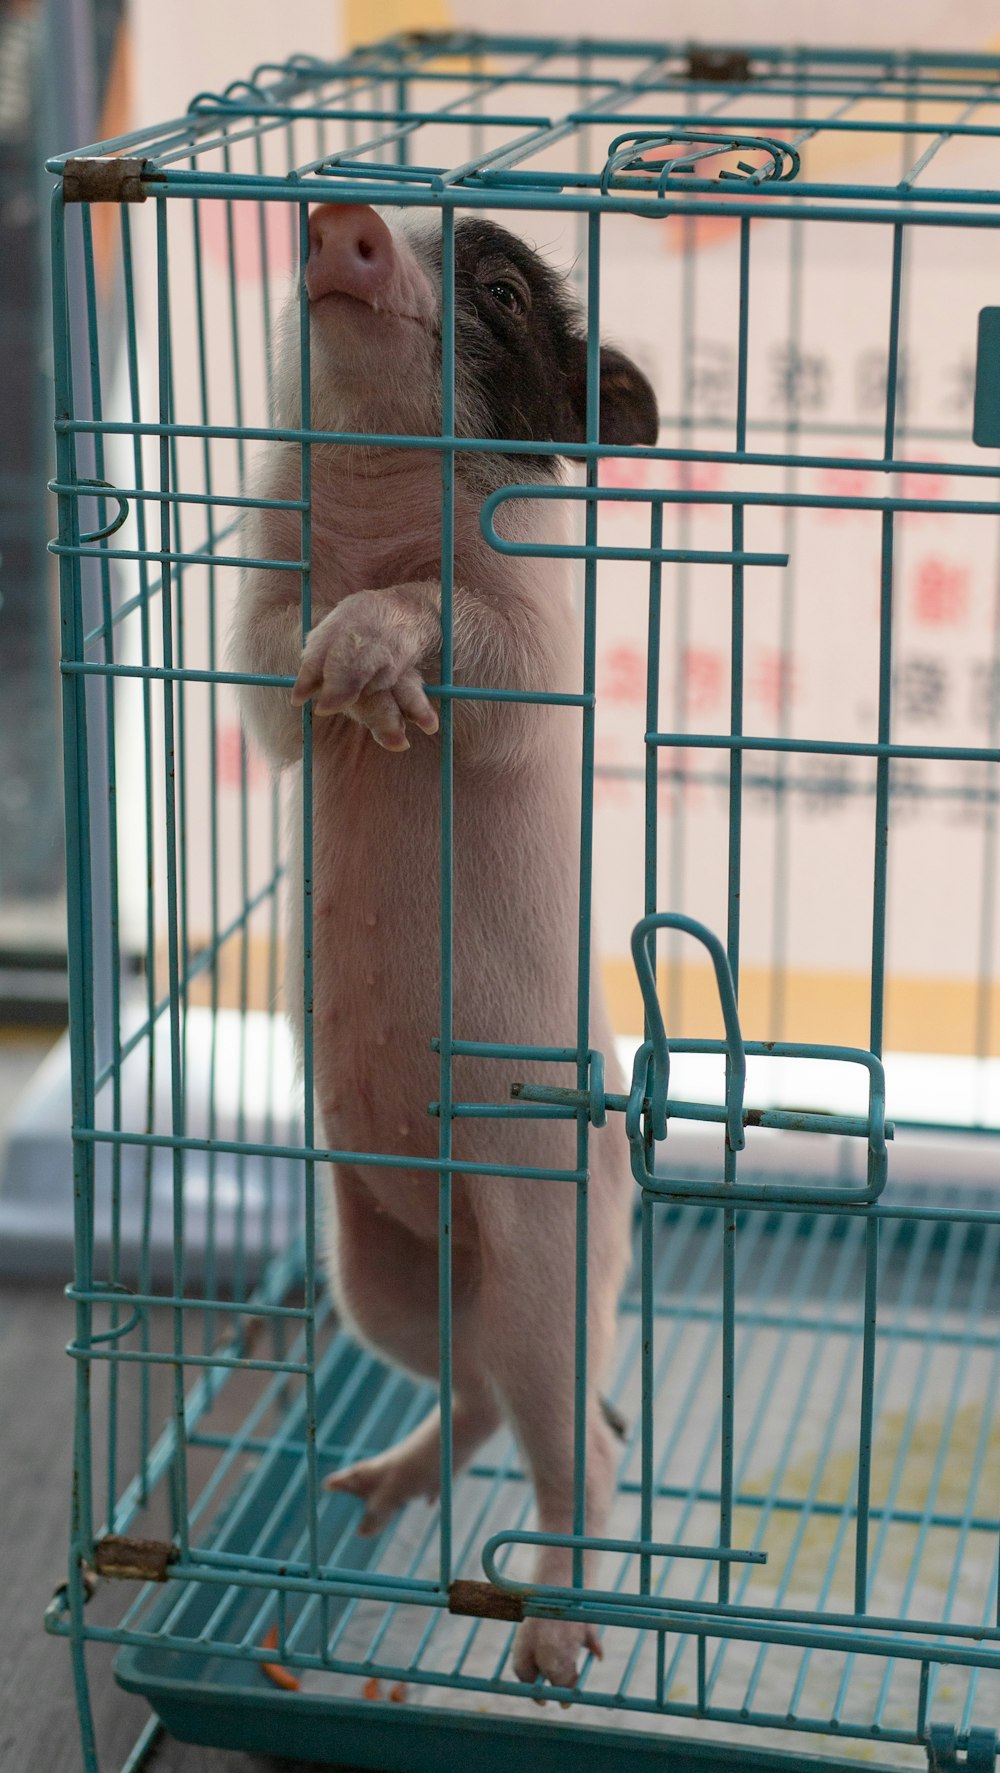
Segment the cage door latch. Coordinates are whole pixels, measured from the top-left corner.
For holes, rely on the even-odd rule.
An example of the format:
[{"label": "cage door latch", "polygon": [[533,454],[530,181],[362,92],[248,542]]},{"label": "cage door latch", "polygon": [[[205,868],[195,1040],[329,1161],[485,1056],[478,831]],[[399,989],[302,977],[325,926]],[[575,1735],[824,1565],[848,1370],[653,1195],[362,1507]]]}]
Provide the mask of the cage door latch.
[{"label": "cage door latch", "polygon": [[[608,1110],[623,1113],[634,1178],[646,1193],[664,1199],[715,1201],[726,1205],[863,1207],[875,1203],[885,1187],[888,1171],[887,1143],[895,1132],[885,1113],[885,1077],[880,1057],[867,1049],[801,1043],[743,1041],[734,982],[725,948],[717,936],[701,921],[678,913],[651,913],[637,924],[632,935],[632,953],[644,1006],[647,1036],[636,1053],[629,1095],[605,1092],[604,1058],[597,1050],[589,1053],[589,1089],[517,1082],[511,1088],[512,1098],[573,1114],[586,1114],[592,1126],[604,1126]],[[867,1180],[863,1186],[736,1182],[734,1173],[728,1173],[717,1181],[666,1175],[655,1168],[655,1146],[666,1139],[671,1119],[722,1124],[729,1156],[744,1149],[746,1126],[819,1135],[843,1135],[865,1140],[868,1150]],[[745,1106],[746,1057],[819,1060],[858,1064],[868,1072],[868,1113],[852,1114],[783,1107],[756,1109]],[[668,1039],[658,993],[653,951],[657,934],[665,929],[695,938],[707,952],[713,966],[724,1028],[724,1039]],[[681,1101],[670,1096],[671,1052],[722,1056],[725,1060],[725,1101],[721,1104]]]}]

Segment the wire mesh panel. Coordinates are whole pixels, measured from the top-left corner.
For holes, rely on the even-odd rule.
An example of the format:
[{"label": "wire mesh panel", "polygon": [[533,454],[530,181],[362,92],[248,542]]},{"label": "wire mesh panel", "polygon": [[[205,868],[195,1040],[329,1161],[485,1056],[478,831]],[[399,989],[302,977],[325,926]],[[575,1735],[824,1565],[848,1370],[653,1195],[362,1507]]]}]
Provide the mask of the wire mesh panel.
[{"label": "wire mesh panel", "polygon": [[[1000,664],[993,274],[1000,209],[1000,59],[452,36],[400,38],[327,65],[302,57],[194,99],[185,117],[52,163],[59,515],[74,1077],[77,1416],[70,1576],[48,1613],[74,1653],[86,1766],[98,1768],[84,1661],[89,1641],[122,1645],[117,1677],[191,1739],[382,1767],[508,1765],[512,1752],[593,1768],[662,1757],[666,1732],[695,1765],[801,1766],[811,1751],[916,1766],[993,1768],[1000,1684],[996,1137],[1000,1130],[996,869]],[[437,987],[431,1144],[405,1167],[435,1199],[441,1494],[363,1535],[357,1498],[323,1488],[327,1472],[385,1449],[422,1421],[436,1393],[362,1350],[337,1320],[323,1285],[317,1210],[328,1164],[398,1171],[398,1148],[331,1148],[315,1105],[325,850],[308,703],[295,766],[276,779],[241,732],[238,692],[291,693],[295,675],[237,669],[225,642],[248,573],[286,583],[303,642],[311,630],[325,461],[350,445],[430,458],[441,632],[432,905]],[[550,709],[576,773],[573,1012],[550,1041],[498,1035],[495,1008],[455,990],[465,902],[457,891],[455,729],[466,703]],[[524,1450],[501,1428],[461,1468],[452,1458],[452,1383],[463,1276],[451,1236],[461,1191],[526,1183],[574,1198],[572,1532],[538,1534]],[[440,259],[440,425],[425,431],[334,430],[320,424],[304,268],[316,202],[430,219]],[[485,212],[573,271],[587,347],[581,436],[558,438],[567,478],[538,479],[554,443],[462,423],[457,229]],[[467,682],[456,667],[456,489],[472,461],[515,463],[478,503],[481,537],[498,559],[577,575],[572,689]],[[586,1421],[592,1158],[613,1143],[635,1186],[635,1245],[604,1407],[620,1438],[607,1530],[588,1534]],[[609,327],[648,373],[660,397],[656,446],[601,442],[600,333]],[[537,1617],[585,1623],[590,1647],[573,1690],[518,1680],[510,1652],[519,1621]],[[630,1077],[591,1042],[599,967]],[[506,1161],[470,1160],[463,1124],[510,1127]],[[573,1557],[570,1583],[534,1581],[532,1552],[554,1539]],[[563,1120],[566,1161],[541,1162],[531,1137]],[[556,1724],[531,1704],[545,1695],[590,1708]],[[401,1077],[427,1060],[403,1045],[392,1056]]]}]

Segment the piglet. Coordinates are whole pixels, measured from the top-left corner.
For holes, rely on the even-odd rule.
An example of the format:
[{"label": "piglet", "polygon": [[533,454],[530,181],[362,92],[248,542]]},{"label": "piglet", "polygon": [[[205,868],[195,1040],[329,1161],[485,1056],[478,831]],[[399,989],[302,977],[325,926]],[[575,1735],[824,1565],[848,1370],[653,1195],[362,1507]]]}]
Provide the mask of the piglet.
[{"label": "piglet", "polygon": [[[248,687],[241,695],[247,727],[278,767],[302,762],[302,705],[312,699],[314,746],[314,1080],[324,1136],[333,1148],[398,1156],[393,1168],[338,1163],[329,1180],[324,1221],[329,1276],[341,1316],[378,1353],[421,1376],[438,1375],[438,1192],[435,1174],[407,1164],[438,1155],[438,1123],[427,1112],[440,1087],[432,1040],[439,1031],[439,709],[424,687],[440,679],[441,455],[433,449],[328,444],[312,448],[312,628],[302,648],[299,580],[288,572],[246,569],[235,614],[230,659],[240,672],[295,675],[295,691]],[[457,698],[454,704],[454,1029],[455,1039],[575,1047],[581,718],[576,708]],[[575,1168],[575,1125],[561,1120],[457,1119],[454,1124],[455,1173],[453,1208],[453,1453],[457,1470],[506,1417],[533,1481],[540,1531],[572,1532],[576,1188],[572,1183],[475,1174],[475,1164]],[[369,207],[325,205],[311,212],[305,280],[310,312],[311,426],[324,431],[434,435],[441,426],[441,244],[439,227],[425,218],[388,221]],[[468,215],[455,223],[457,435],[568,443],[585,436],[586,348],[580,320],[561,280],[528,245],[491,221]],[[502,555],[485,543],[478,518],[486,495],[511,482],[559,483],[557,452],[457,454],[454,526],[454,683],[548,693],[580,689],[581,645],[562,561]],[[620,1128],[592,1136],[589,1212],[586,1514],[588,1534],[604,1530],[614,1482],[614,1439],[599,1399],[629,1247],[631,1184]],[[360,1531],[375,1534],[408,1499],[438,1492],[441,1426],[437,1409],[397,1446],[330,1475],[328,1485],[364,1500]],[[601,441],[653,444],[658,433],[654,392],[632,361],[606,346],[600,360]],[[529,1617],[519,1628],[512,1661],[519,1680],[573,1687],[580,1647],[601,1651],[592,1626]],[[525,1064],[460,1056],[454,1063],[454,1099],[504,1103]],[[255,511],[245,543],[255,557],[297,559],[301,545],[297,512]],[[276,423],[299,424],[298,296],[289,305],[278,355]],[[294,1029],[302,1028],[300,832],[292,834],[288,1000]],[[565,504],[539,501],[508,506],[507,533],[549,542],[564,537]],[[299,497],[299,447],[277,444],[258,465],[254,490],[261,497]],[[563,1548],[540,1548],[533,1576],[539,1584],[570,1584],[573,1560]],[[589,1039],[608,1056],[609,1088],[617,1088],[612,1040],[595,973]],[[568,1065],[530,1068],[535,1081],[576,1082]]]}]

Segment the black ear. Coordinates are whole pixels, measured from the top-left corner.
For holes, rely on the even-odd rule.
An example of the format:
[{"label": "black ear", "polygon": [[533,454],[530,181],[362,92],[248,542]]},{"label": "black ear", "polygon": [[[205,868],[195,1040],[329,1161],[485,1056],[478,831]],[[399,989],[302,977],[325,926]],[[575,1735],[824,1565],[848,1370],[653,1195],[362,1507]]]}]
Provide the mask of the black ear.
[{"label": "black ear", "polygon": [[[651,384],[630,358],[613,347],[602,346],[600,352],[600,416],[599,439],[602,444],[655,446],[659,431],[658,403]],[[568,393],[575,421],[569,441],[584,441],[586,432],[586,381],[587,353],[585,339],[574,342],[573,358],[568,375]]]}]

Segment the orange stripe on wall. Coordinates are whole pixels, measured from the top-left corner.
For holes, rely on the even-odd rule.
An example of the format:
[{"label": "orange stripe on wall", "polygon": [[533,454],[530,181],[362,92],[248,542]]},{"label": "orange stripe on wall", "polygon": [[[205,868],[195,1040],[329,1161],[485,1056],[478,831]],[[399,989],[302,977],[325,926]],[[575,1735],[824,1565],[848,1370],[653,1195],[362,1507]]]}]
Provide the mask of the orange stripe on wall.
[{"label": "orange stripe on wall", "polygon": [[[784,1016],[779,1027],[773,997],[773,975],[770,969],[747,967],[741,971],[740,1019],[746,1039],[776,1039],[867,1048],[869,1044],[869,985],[867,975],[800,970],[785,975]],[[1000,982],[994,982],[983,994],[974,979],[895,977],[888,982],[885,1047],[897,1051],[968,1055],[977,1053],[977,1018],[987,1011],[986,1056],[1000,1057]],[[658,984],[669,1033],[677,1037],[721,1038],[723,1030],[712,970],[691,964],[678,967],[668,978],[667,967],[660,968]],[[621,1035],[640,1035],[643,1027],[642,1003],[631,960],[623,956],[603,960],[602,972],[613,1028]],[[269,944],[265,937],[252,935],[247,944],[247,1008],[281,1010],[285,947],[281,940],[273,972],[277,985],[276,996],[270,990]],[[236,940],[226,943],[218,957],[218,998],[222,1007],[235,1008],[241,1003],[241,945]],[[190,982],[187,999],[192,1005],[212,1002],[211,974],[207,971]],[[157,988],[167,989],[166,947],[157,954]],[[190,935],[192,952],[208,944],[208,935]]]},{"label": "orange stripe on wall", "polygon": [[[771,968],[741,968],[740,1007],[744,1037],[756,1040],[776,1039],[868,1047],[870,990],[868,975],[804,970],[789,971],[784,980],[784,1010],[779,1023]],[[1000,1056],[1000,981],[981,988],[975,979],[896,976],[887,980],[885,1048],[898,1051],[958,1054],[976,1054],[980,1022],[985,1022],[985,1056]],[[658,985],[669,1031],[677,1037],[721,1037],[723,1030],[714,975],[710,969],[688,964],[659,970]],[[613,1027],[620,1033],[640,1033],[642,1026],[642,1000],[630,958],[604,959],[603,973]]]},{"label": "orange stripe on wall", "polygon": [[450,7],[441,0],[345,0],[343,15],[346,40],[349,48],[370,44],[397,32],[415,30],[431,30],[450,29],[453,24]]}]

